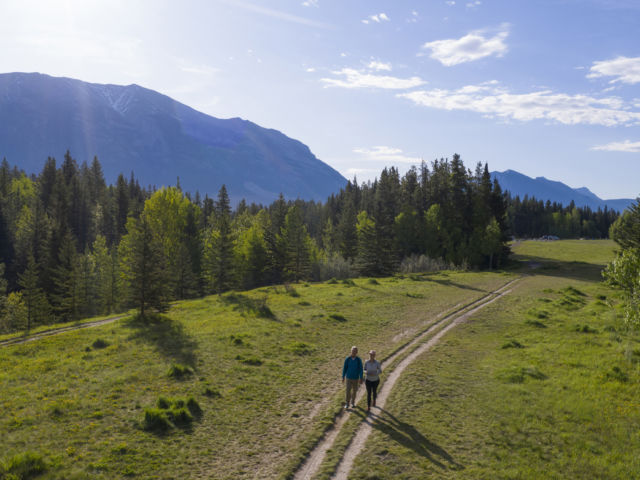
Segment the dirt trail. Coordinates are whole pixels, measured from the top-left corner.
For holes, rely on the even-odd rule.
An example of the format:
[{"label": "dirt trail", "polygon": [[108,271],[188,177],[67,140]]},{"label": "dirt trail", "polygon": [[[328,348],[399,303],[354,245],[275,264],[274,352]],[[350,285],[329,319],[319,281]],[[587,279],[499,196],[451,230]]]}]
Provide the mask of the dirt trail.
[{"label": "dirt trail", "polygon": [[55,335],[69,331],[93,327],[107,324],[128,316],[127,314],[123,314],[105,319],[62,327],[41,332],[33,335],[11,338],[6,340],[0,341],[0,347],[25,343],[37,340],[49,336]]},{"label": "dirt trail", "polygon": [[[410,353],[391,371],[385,370],[386,379],[378,394],[375,408],[382,409],[390,392],[403,371],[420,355],[431,348],[450,330],[466,320],[477,311],[493,302],[510,291],[508,287],[519,279],[514,279],[497,290],[448,315],[437,321],[412,341],[385,360],[385,364],[391,364],[399,357],[405,354],[435,331],[440,329],[430,340],[420,346]],[[328,450],[332,447],[335,440],[344,424],[350,418],[348,412],[343,412],[338,418],[332,428],[328,431],[303,464],[295,473],[294,480],[310,480],[317,474]],[[362,449],[371,430],[371,422],[375,417],[375,413],[361,424],[346,451],[333,477],[337,479],[346,479],[356,457]],[[357,403],[364,397],[365,391],[360,388],[356,399]]]}]

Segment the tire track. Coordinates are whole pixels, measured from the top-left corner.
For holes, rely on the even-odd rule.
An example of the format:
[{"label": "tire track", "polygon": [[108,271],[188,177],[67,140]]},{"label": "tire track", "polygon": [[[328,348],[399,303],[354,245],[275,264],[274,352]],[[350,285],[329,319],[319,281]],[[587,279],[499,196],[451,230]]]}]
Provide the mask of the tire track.
[{"label": "tire track", "polygon": [[[507,290],[518,278],[510,281],[498,289],[463,307],[445,316],[436,322],[410,342],[399,349],[386,359],[385,363],[390,364],[403,355],[408,354],[400,362],[388,375],[377,396],[377,408],[383,407],[390,392],[403,371],[411,363],[420,355],[431,348],[451,329],[468,319],[471,315],[512,290]],[[343,412],[312,451],[305,461],[293,476],[293,480],[310,480],[317,474],[326,456],[327,451],[332,447],[343,426],[350,417],[347,413]],[[362,449],[371,430],[370,418],[367,418],[358,428],[332,478],[339,479],[346,479],[355,458]],[[357,404],[361,401],[365,394],[364,389],[359,389],[356,399]],[[419,344],[436,331],[438,332],[428,341],[412,351],[412,348]]]},{"label": "tire track", "polygon": [[22,344],[40,339],[46,337],[51,336],[70,331],[100,326],[113,322],[130,315],[126,314],[123,314],[116,316],[101,320],[63,327],[52,329],[28,336],[18,337],[0,341],[0,347],[12,345]]}]

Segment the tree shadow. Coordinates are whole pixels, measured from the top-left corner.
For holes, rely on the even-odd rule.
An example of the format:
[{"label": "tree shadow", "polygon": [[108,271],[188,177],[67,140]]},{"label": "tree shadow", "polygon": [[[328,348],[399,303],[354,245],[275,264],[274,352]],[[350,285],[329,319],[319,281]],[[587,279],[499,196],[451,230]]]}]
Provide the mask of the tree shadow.
[{"label": "tree shadow", "polygon": [[242,313],[243,314],[250,313],[261,318],[265,318],[273,320],[277,320],[276,316],[267,304],[267,297],[255,298],[256,299],[237,293],[231,293],[221,297],[222,303],[233,306],[233,309]]},{"label": "tree shadow", "polygon": [[163,315],[156,314],[143,317],[139,315],[127,318],[122,324],[126,327],[130,328],[135,331],[129,338],[138,341],[147,343],[155,347],[157,351],[166,357],[174,360],[180,363],[194,367],[196,363],[196,356],[197,342],[184,331],[184,327],[181,323]]},{"label": "tree shadow", "polygon": [[443,448],[430,440],[417,430],[414,426],[399,420],[386,410],[379,408],[380,414],[373,411],[369,413],[357,411],[357,413],[363,417],[363,421],[369,424],[377,430],[386,435],[394,441],[415,452],[419,455],[428,460],[441,469],[458,470],[463,470],[464,466],[455,461],[451,455]]},{"label": "tree shadow", "polygon": [[542,257],[525,255],[518,255],[516,254],[512,256],[512,262],[511,269],[537,275],[568,278],[585,281],[598,282],[602,281],[602,271],[606,265],[585,262],[581,261],[566,261]]}]

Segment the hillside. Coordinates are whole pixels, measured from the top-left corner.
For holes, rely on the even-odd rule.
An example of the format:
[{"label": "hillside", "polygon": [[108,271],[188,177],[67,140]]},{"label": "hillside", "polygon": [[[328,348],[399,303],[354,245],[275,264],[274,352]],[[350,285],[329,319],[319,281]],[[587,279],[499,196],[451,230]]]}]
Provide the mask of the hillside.
[{"label": "hillside", "polygon": [[497,179],[503,190],[509,191],[513,197],[518,196],[522,199],[526,195],[540,200],[560,203],[567,207],[573,200],[575,205],[581,207],[585,206],[595,210],[606,207],[621,212],[632,203],[635,199],[601,199],[585,187],[574,189],[561,182],[549,180],[543,177],[532,178],[513,170],[507,170],[503,172],[491,172],[492,178]]},{"label": "hillside", "polygon": [[[555,242],[523,242],[514,247],[519,265],[514,272],[445,272],[272,287],[176,303],[167,315],[143,322],[130,317],[111,324],[69,332],[18,345],[0,346],[2,392],[0,430],[4,448],[0,461],[42,457],[47,466],[43,478],[278,478],[291,478],[330,425],[341,425],[314,478],[328,479],[349,447],[352,436],[365,424],[373,427],[362,454],[356,457],[348,478],[395,478],[400,470],[406,479],[459,478],[462,470],[471,478],[497,477],[546,478],[635,478],[640,469],[637,453],[640,439],[634,434],[640,421],[638,410],[631,407],[638,394],[637,333],[624,328],[617,311],[618,294],[600,283],[599,269],[614,255],[612,241],[563,241]],[[415,350],[402,348],[436,326],[428,343],[451,325],[446,319],[460,310],[470,312],[469,319],[451,329],[433,349],[419,355],[397,381],[382,409],[374,408],[368,422],[363,403],[347,413],[342,410],[341,364],[351,345],[359,345],[362,357],[370,347],[377,350],[384,367],[383,384]],[[480,310],[470,308],[474,302],[489,297],[500,288],[504,292]],[[160,418],[165,415],[172,419],[165,428]],[[388,361],[397,351],[402,353],[397,361]],[[181,398],[190,410],[179,409]]]},{"label": "hillside", "polygon": [[38,173],[47,157],[52,156],[60,160],[68,149],[79,162],[90,161],[97,154],[108,182],[114,182],[117,175],[122,172],[128,177],[131,171],[146,185],[174,185],[178,177],[184,190],[214,196],[224,183],[234,203],[245,197],[247,201],[270,203],[281,192],[290,199],[324,200],[346,184],[346,180],[335,170],[316,158],[306,145],[275,130],[267,129],[240,118],[220,119],[201,113],[162,94],[136,85],[127,86],[94,84],[67,78],[58,78],[36,73],[0,73],[0,156],[30,173]]}]

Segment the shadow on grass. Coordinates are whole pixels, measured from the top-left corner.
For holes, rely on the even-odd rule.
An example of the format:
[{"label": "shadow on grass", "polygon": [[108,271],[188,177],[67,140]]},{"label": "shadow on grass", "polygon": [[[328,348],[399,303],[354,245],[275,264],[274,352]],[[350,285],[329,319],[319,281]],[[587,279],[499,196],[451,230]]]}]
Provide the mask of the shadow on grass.
[{"label": "shadow on grass", "polygon": [[147,343],[155,347],[157,351],[166,357],[174,360],[180,363],[195,367],[196,359],[195,351],[198,343],[185,332],[182,324],[166,316],[157,314],[152,314],[144,317],[137,315],[129,318],[124,321],[124,326],[130,328],[135,331],[130,338],[134,340]]},{"label": "shadow on grass", "polygon": [[464,466],[456,462],[447,451],[427,438],[412,425],[400,421],[387,411],[383,409],[379,409],[380,413],[373,411],[368,415],[363,411],[357,410],[356,413],[362,417],[364,422],[368,423],[377,430],[386,435],[394,441],[415,452],[419,455],[425,458],[441,469],[458,470],[463,470]]},{"label": "shadow on grass", "polygon": [[231,293],[220,298],[222,302],[227,305],[232,305],[234,309],[244,314],[249,313],[253,314],[261,318],[265,318],[273,320],[277,320],[276,316],[268,306],[266,297],[254,299],[238,293]]},{"label": "shadow on grass", "polygon": [[602,275],[601,273],[605,266],[600,264],[589,263],[580,261],[566,261],[534,256],[513,254],[512,257],[511,269],[518,271],[539,275],[558,277],[594,282],[598,282],[602,281]]}]

